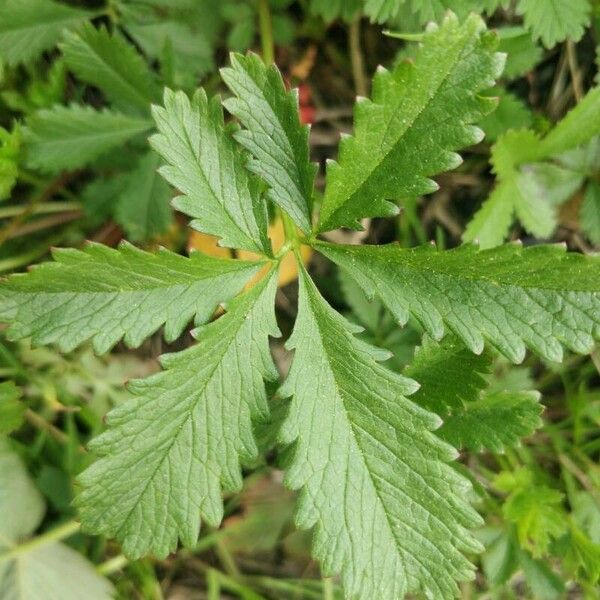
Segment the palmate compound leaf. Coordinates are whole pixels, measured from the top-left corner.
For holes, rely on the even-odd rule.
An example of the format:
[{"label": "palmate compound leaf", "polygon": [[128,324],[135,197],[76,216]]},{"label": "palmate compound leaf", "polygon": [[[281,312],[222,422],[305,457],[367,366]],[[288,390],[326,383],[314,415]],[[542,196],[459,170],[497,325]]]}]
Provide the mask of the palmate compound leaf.
[{"label": "palmate compound leaf", "polygon": [[472,15],[461,25],[453,15],[448,15],[439,29],[433,26],[428,29],[414,63],[402,62],[392,73],[380,68],[373,81],[373,99],[359,101],[355,108],[355,135],[341,140],[338,162],[329,162],[327,172],[327,185],[321,209],[319,231],[327,231],[343,226],[356,229],[360,218],[396,214],[397,206],[389,201],[436,191],[437,186],[429,177],[457,166],[462,161],[456,150],[481,140],[482,132],[472,125],[495,106],[495,100],[478,95],[484,90],[493,86],[502,69],[504,56],[494,52],[496,41],[494,34],[487,32],[480,17]]},{"label": "palmate compound leaf", "polygon": [[387,369],[377,362],[390,356],[353,336],[357,329],[329,306],[301,267],[298,317],[288,346],[296,350],[290,373],[279,394],[293,397],[288,416],[281,429],[281,441],[294,445],[286,476],[287,486],[301,490],[296,521],[301,528],[315,527],[312,549],[327,575],[341,572],[347,598],[396,600],[409,592],[424,591],[432,598],[447,599],[458,591],[455,581],[471,579],[473,568],[463,553],[477,551],[480,547],[468,530],[481,521],[466,500],[469,484],[448,462],[456,456],[456,451],[430,432],[441,424],[439,417],[424,410],[406,397],[418,389],[418,384]]},{"label": "palmate compound leaf", "polygon": [[234,134],[235,139],[252,154],[253,158],[248,164],[249,169],[262,177],[270,187],[267,196],[287,213],[303,231],[310,232],[313,185],[317,167],[309,160],[308,127],[299,121],[297,90],[287,91],[281,74],[275,66],[267,67],[259,56],[252,54],[245,56],[231,54],[231,68],[221,69],[222,78],[235,96],[224,101],[225,108],[239,119],[245,128]]},{"label": "palmate compound leaf", "polygon": [[189,224],[200,231],[220,237],[220,245],[266,254],[270,254],[270,246],[266,236],[267,226],[266,204],[260,194],[260,182],[245,169],[246,157],[225,127],[220,99],[216,97],[209,99],[203,89],[199,89],[191,100],[182,92],[174,92],[165,88],[164,97],[164,107],[153,106],[153,114],[159,133],[150,138],[151,144],[167,163],[159,171],[164,178],[183,194],[173,201],[173,207],[194,218]]},{"label": "palmate compound leaf", "polygon": [[474,353],[481,353],[486,341],[514,363],[523,361],[527,346],[548,360],[562,361],[563,345],[576,352],[587,353],[593,349],[594,341],[600,338],[600,258],[568,253],[559,245],[524,248],[518,243],[481,251],[470,245],[447,251],[439,251],[431,245],[406,250],[397,245],[375,246],[345,246],[315,241],[314,247],[351,274],[367,293],[381,298],[402,325],[412,314],[435,340],[441,339],[446,330],[453,331]]},{"label": "palmate compound leaf", "polygon": [[518,445],[521,438],[530,434],[541,425],[540,415],[542,408],[539,402],[539,393],[532,391],[506,391],[486,392],[488,384],[484,376],[489,373],[493,360],[493,355],[488,349],[478,355],[473,353],[455,336],[449,334],[439,343],[425,335],[423,344],[416,353],[413,362],[404,370],[404,375],[418,381],[422,387],[410,398],[416,403],[438,414],[445,422],[435,433],[456,448],[477,451],[485,449],[501,453],[505,448]]},{"label": "palmate compound leaf", "polygon": [[57,344],[62,351],[70,351],[90,338],[97,353],[106,352],[122,338],[130,347],[136,347],[164,324],[166,340],[174,341],[192,318],[199,325],[210,318],[218,304],[234,297],[264,263],[217,259],[193,252],[188,259],[161,248],[156,254],[142,251],[124,242],[117,250],[98,244],[90,244],[84,250],[62,249],[53,251],[55,260],[33,268],[30,273],[14,275],[0,283],[0,320],[11,323],[7,336],[11,339],[31,338],[34,344]]},{"label": "palmate compound leaf", "polygon": [[162,558],[175,549],[179,538],[188,547],[197,542],[201,518],[210,525],[218,527],[223,515],[221,489],[236,491],[243,486],[239,463],[255,458],[257,450],[252,431],[252,420],[266,417],[269,411],[263,378],[276,379],[277,372],[270,355],[268,337],[279,335],[274,313],[274,298],[277,286],[277,276],[274,269],[267,277],[232,302],[223,316],[196,331],[197,344],[189,349],[161,357],[163,371],[149,378],[132,382],[129,387],[135,397],[107,415],[108,430],[93,441],[89,448],[101,457],[79,477],[83,490],[77,500],[83,526],[88,531],[117,538],[123,545],[123,552],[132,559],[150,553]]}]

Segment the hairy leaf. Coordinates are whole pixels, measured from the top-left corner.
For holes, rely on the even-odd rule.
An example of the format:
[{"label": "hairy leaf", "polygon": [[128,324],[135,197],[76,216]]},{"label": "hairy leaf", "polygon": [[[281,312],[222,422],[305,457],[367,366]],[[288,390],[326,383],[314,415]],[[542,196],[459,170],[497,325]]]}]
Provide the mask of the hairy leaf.
[{"label": "hairy leaf", "polygon": [[440,28],[430,27],[414,62],[401,62],[392,73],[380,68],[373,82],[373,100],[360,100],[355,107],[355,135],[341,140],[338,162],[329,162],[327,172],[327,184],[320,215],[319,232],[344,226],[356,229],[360,218],[395,214],[398,208],[389,201],[432,192],[438,187],[429,177],[457,166],[462,159],[453,151],[481,140],[482,132],[470,124],[478,120],[496,105],[492,99],[479,96],[479,92],[492,86],[502,70],[503,56],[495,53],[495,36],[487,32],[480,18],[472,14],[461,26],[453,16],[448,16]]},{"label": "hairy leaf", "polygon": [[60,38],[65,28],[73,28],[84,20],[92,17],[93,13],[61,3],[50,0],[3,0],[0,4],[0,55],[2,59],[12,66],[32,60],[44,51],[52,47]]},{"label": "hairy leaf", "polygon": [[76,33],[68,33],[61,48],[68,66],[79,79],[101,89],[109,100],[118,108],[125,110],[135,108],[138,112],[149,113],[151,103],[159,97],[159,89],[152,72],[132,45],[116,34],[110,35],[104,27],[97,29],[89,23]]},{"label": "hairy leaf", "polygon": [[347,597],[395,600],[410,592],[423,591],[431,598],[449,598],[458,591],[455,581],[472,578],[472,567],[462,553],[476,551],[479,547],[467,529],[480,520],[464,499],[469,485],[447,462],[455,456],[455,451],[429,431],[440,425],[440,419],[405,398],[417,388],[414,382],[390,371],[376,362],[390,355],[354,338],[356,329],[326,303],[306,273],[301,271],[299,313],[289,347],[295,349],[295,357],[287,380],[280,392],[282,396],[293,395],[289,415],[282,428],[282,441],[293,444],[293,455],[286,476],[287,486],[301,490],[296,521],[301,528],[315,527],[312,552],[321,562],[325,575],[341,573]]},{"label": "hairy leaf", "polygon": [[271,253],[266,235],[266,206],[260,194],[259,182],[245,170],[246,157],[239,149],[225,127],[221,105],[217,97],[208,99],[203,89],[198,90],[191,101],[183,92],[176,92],[166,89],[164,96],[164,107],[154,107],[153,112],[159,133],[151,138],[151,144],[168,164],[160,169],[161,175],[183,194],[174,200],[173,207],[195,218],[190,225],[200,231],[221,237],[220,245],[262,253]]},{"label": "hairy leaf", "polygon": [[536,246],[524,249],[518,243],[482,251],[470,245],[447,251],[439,251],[429,245],[413,249],[404,249],[396,245],[378,246],[345,246],[316,242],[315,247],[351,274],[368,294],[380,297],[402,325],[412,314],[433,338],[439,340],[448,329],[458,335],[472,352],[481,353],[485,340],[513,362],[522,362],[527,346],[549,360],[560,361],[563,355],[563,345],[576,352],[587,353],[593,349],[594,341],[600,338],[600,259],[567,252],[560,246]]},{"label": "hairy leaf", "polygon": [[7,334],[10,339],[19,339],[31,336],[34,344],[56,344],[64,351],[69,351],[91,338],[96,351],[103,354],[122,338],[128,346],[137,347],[161,326],[165,324],[165,338],[170,341],[176,339],[192,318],[198,325],[210,318],[218,304],[233,297],[263,264],[214,258],[194,253],[188,259],[164,249],[153,254],[140,250],[129,244],[123,243],[117,250],[98,244],[90,244],[84,250],[62,249],[54,251],[55,261],[42,264],[29,273],[11,276],[0,285],[0,319],[12,322]]},{"label": "hairy leaf", "polygon": [[107,109],[99,111],[87,106],[72,105],[68,106],[57,106],[50,109],[41,110],[28,118],[24,134],[29,165],[48,173],[55,173],[65,169],[74,169],[85,166],[108,151],[149,130],[152,125],[150,121],[141,118],[128,116]]},{"label": "hairy leaf", "polygon": [[164,371],[144,380],[135,381],[128,386],[135,397],[107,415],[108,430],[92,442],[90,449],[101,457],[79,477],[84,489],[77,499],[83,526],[89,531],[114,537],[121,541],[126,555],[134,559],[148,553],[164,557],[175,549],[179,538],[187,547],[197,543],[201,518],[212,526],[218,526],[223,516],[221,489],[238,490],[242,487],[240,463],[254,458],[257,452],[252,432],[252,420],[269,414],[263,378],[275,379],[278,373],[270,357],[268,337],[279,335],[274,314],[274,297],[277,285],[276,273],[272,273],[244,295],[232,302],[226,314],[196,332],[197,345],[181,352],[163,356],[161,361]]},{"label": "hairy leaf", "polygon": [[541,39],[546,48],[551,48],[557,43],[569,39],[577,41],[581,38],[590,19],[591,6],[588,0],[519,0],[517,6],[518,13],[523,15],[525,26],[532,31],[534,38]]},{"label": "hairy leaf", "polygon": [[266,196],[285,210],[301,229],[307,232],[311,229],[311,217],[312,195],[316,166],[309,162],[308,126],[301,124],[298,113],[298,99],[296,91],[287,91],[279,70],[274,66],[267,67],[259,56],[252,54],[245,56],[231,54],[231,68],[221,69],[222,78],[236,97],[225,100],[224,105],[228,111],[240,119],[245,128],[235,134],[235,139],[252,154],[253,158],[248,165],[251,170],[262,177],[271,187]]}]

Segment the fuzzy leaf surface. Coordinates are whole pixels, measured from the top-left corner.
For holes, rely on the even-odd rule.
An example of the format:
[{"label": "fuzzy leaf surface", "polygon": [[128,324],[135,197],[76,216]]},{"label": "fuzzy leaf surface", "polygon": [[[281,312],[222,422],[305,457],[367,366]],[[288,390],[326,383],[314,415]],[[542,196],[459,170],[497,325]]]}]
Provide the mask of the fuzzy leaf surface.
[{"label": "fuzzy leaf surface", "polygon": [[83,490],[77,500],[84,529],[117,538],[123,545],[123,552],[132,559],[150,553],[163,558],[175,549],[179,538],[187,547],[197,543],[201,519],[212,526],[218,526],[224,514],[220,490],[238,491],[242,485],[240,463],[255,458],[257,450],[252,431],[252,420],[268,416],[267,397],[263,378],[276,379],[277,372],[270,355],[268,337],[279,335],[274,314],[274,298],[277,285],[276,273],[272,273],[248,292],[233,301],[224,315],[196,332],[197,344],[179,353],[164,355],[161,359],[163,371],[146,379],[133,382],[129,387],[134,397],[107,415],[107,430],[92,442],[90,449],[101,457],[79,477]]},{"label": "fuzzy leaf surface", "polygon": [[514,363],[522,362],[527,346],[548,360],[562,361],[563,346],[580,353],[589,353],[600,336],[600,258],[568,253],[560,246],[536,246],[523,249],[518,243],[481,251],[473,246],[464,246],[448,251],[440,251],[429,245],[406,250],[396,245],[378,246],[344,246],[317,242],[314,247],[351,274],[368,294],[380,297],[401,324],[406,323],[410,314],[414,316],[434,339],[441,340],[446,330],[453,331],[474,353],[482,353],[486,341]]},{"label": "fuzzy leaf surface", "polygon": [[354,118],[355,126],[354,135],[341,140],[338,162],[329,162],[327,172],[327,184],[320,215],[319,231],[328,231],[342,226],[357,229],[360,218],[397,214],[397,207],[389,201],[434,192],[438,187],[429,177],[456,167],[462,160],[454,151],[481,140],[482,132],[471,124],[495,107],[495,101],[478,95],[482,90],[492,87],[503,67],[503,56],[495,53],[496,41],[494,35],[486,31],[481,19],[473,14],[461,25],[454,16],[448,16],[439,28],[429,27],[414,63],[403,62],[392,72],[380,69],[373,80],[373,100],[364,99],[356,104]]},{"label": "fuzzy leaf surface", "polygon": [[236,140],[250,152],[253,158],[248,165],[249,169],[263,178],[270,187],[267,196],[289,214],[299,227],[307,233],[311,228],[311,217],[312,195],[316,167],[309,160],[308,126],[302,124],[299,119],[297,94],[295,90],[287,91],[281,74],[275,66],[266,66],[260,57],[254,54],[246,56],[231,54],[231,67],[220,70],[222,78],[235,96],[224,101],[225,108],[239,119],[245,128],[235,133]]},{"label": "fuzzy leaf surface", "polygon": [[208,99],[203,89],[198,90],[191,101],[183,92],[176,92],[166,89],[164,95],[164,107],[153,107],[153,113],[159,133],[151,137],[151,144],[168,164],[160,169],[161,175],[183,194],[173,200],[173,206],[193,218],[191,226],[201,231],[221,238],[220,245],[270,254],[269,243],[266,237],[267,223],[266,206],[260,194],[259,181],[245,170],[246,157],[225,128],[222,108],[218,97]]},{"label": "fuzzy leaf surface", "polygon": [[98,87],[115,106],[122,110],[129,110],[133,107],[142,113],[149,113],[151,103],[160,97],[158,86],[150,69],[132,45],[117,35],[110,35],[104,27],[97,29],[89,23],[76,33],[68,33],[61,49],[68,67],[84,82]]},{"label": "fuzzy leaf surface", "polygon": [[590,19],[591,7],[588,0],[519,0],[516,11],[523,16],[525,26],[530,29],[534,37],[541,40],[547,48],[551,48],[559,42],[569,39],[577,41],[581,38]]},{"label": "fuzzy leaf surface", "polygon": [[72,28],[83,21],[92,17],[93,13],[61,3],[48,0],[3,0],[0,6],[0,57],[11,66],[27,62],[35,58],[58,42],[64,29]]},{"label": "fuzzy leaf surface", "polygon": [[297,525],[302,528],[314,527],[313,552],[327,575],[341,573],[347,598],[395,600],[410,592],[424,591],[432,598],[447,598],[458,592],[456,582],[472,578],[472,568],[464,553],[478,550],[478,545],[468,530],[480,520],[464,498],[470,485],[448,463],[457,453],[430,431],[440,425],[439,417],[422,409],[406,397],[417,389],[415,382],[385,368],[377,362],[390,356],[387,352],[376,349],[355,337],[357,329],[326,303],[306,273],[302,270],[300,278],[299,310],[293,334],[288,345],[296,351],[289,376],[280,392],[281,396],[293,396],[288,417],[281,429],[282,441],[294,445],[285,481],[291,488],[301,490],[296,518]]},{"label": "fuzzy leaf surface", "polygon": [[73,105],[67,106],[57,106],[50,109],[44,109],[34,114],[28,119],[24,134],[28,156],[28,164],[32,167],[48,173],[56,173],[62,170],[76,169],[85,166],[108,151],[149,130],[152,125],[149,120],[125,115],[108,109],[96,110],[88,106]]},{"label": "fuzzy leaf surface", "polygon": [[32,337],[34,344],[57,344],[62,351],[69,351],[91,338],[97,353],[106,352],[122,338],[130,347],[136,347],[164,324],[166,340],[174,341],[192,318],[198,325],[210,318],[218,304],[233,297],[263,264],[214,258],[194,253],[188,259],[164,249],[150,254],[124,242],[117,250],[98,244],[90,244],[84,250],[60,249],[54,252],[55,261],[42,264],[26,274],[13,275],[0,284],[0,320],[12,323],[7,333],[11,340]]}]

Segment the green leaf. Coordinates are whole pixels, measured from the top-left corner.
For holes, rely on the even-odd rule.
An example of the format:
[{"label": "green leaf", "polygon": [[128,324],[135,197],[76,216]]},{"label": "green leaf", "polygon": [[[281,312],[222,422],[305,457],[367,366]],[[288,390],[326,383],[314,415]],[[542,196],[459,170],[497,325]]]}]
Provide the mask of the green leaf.
[{"label": "green leaf", "polygon": [[0,126],[0,201],[9,197],[18,177],[18,164],[20,156],[21,144],[21,131],[19,126],[16,124],[10,132]]},{"label": "green leaf", "polygon": [[67,33],[61,48],[68,66],[78,78],[87,83],[98,87],[117,108],[125,111],[133,107],[138,112],[149,113],[151,103],[159,97],[159,89],[152,72],[132,45],[117,35],[110,35],[104,27],[97,29],[90,24],[86,25],[76,33]]},{"label": "green leaf", "polygon": [[3,598],[13,600],[79,600],[84,589],[86,600],[111,600],[114,591],[109,581],[96,573],[94,566],[78,553],[60,542],[35,546],[35,540],[29,549],[24,549],[11,560],[3,560],[2,553],[11,550],[24,537],[32,533],[39,525],[45,513],[45,503],[40,493],[35,487],[19,457],[11,451],[7,443],[0,438],[0,513],[3,517],[0,521],[0,588]]},{"label": "green leaf", "polygon": [[108,580],[97,573],[93,565],[80,554],[63,543],[52,543],[35,548],[24,554],[20,554],[17,559],[11,562],[5,572],[0,575],[0,588],[3,592],[3,597],[12,600],[47,600],[51,599],[70,600],[81,600],[83,589],[85,600],[111,600],[115,597],[113,587]]},{"label": "green leaf", "polygon": [[532,70],[541,60],[543,53],[542,49],[532,40],[529,32],[525,29],[521,27],[502,27],[497,30],[499,37],[499,51],[506,53],[507,55],[506,67],[503,76],[509,79],[512,79],[523,75]]},{"label": "green leaf", "polygon": [[518,243],[482,251],[473,246],[464,246],[448,251],[439,251],[430,245],[407,250],[396,245],[376,246],[345,246],[316,242],[314,247],[350,273],[368,294],[380,297],[402,325],[412,314],[435,340],[441,339],[446,329],[455,333],[474,353],[481,353],[485,340],[513,362],[522,362],[527,346],[548,360],[561,361],[563,354],[563,345],[576,352],[589,353],[600,336],[600,258],[565,252],[563,246],[536,246],[524,249]]},{"label": "green leaf", "polygon": [[581,211],[581,229],[595,245],[600,245],[600,184],[594,181],[590,181],[587,186]]},{"label": "green leaf", "polygon": [[214,71],[213,46],[221,42],[222,28],[222,0],[171,0],[167,3],[163,0],[145,0],[141,2],[128,0],[116,0],[121,18],[119,23],[146,55],[159,61],[162,73],[167,73],[168,85],[190,89],[195,89],[199,80],[204,76]]},{"label": "green leaf", "polygon": [[299,121],[297,90],[287,92],[280,71],[274,66],[267,67],[259,56],[252,54],[245,56],[231,54],[231,68],[221,69],[222,78],[236,97],[224,101],[225,108],[239,119],[245,128],[234,134],[236,140],[252,154],[253,158],[248,164],[249,169],[263,178],[270,187],[267,197],[285,210],[303,231],[308,232],[311,228],[311,216],[312,196],[316,165],[310,163],[308,137],[309,128]]},{"label": "green leaf", "polygon": [[453,413],[460,412],[467,404],[477,400],[487,385],[484,376],[490,372],[494,356],[488,350],[478,355],[471,352],[459,339],[452,335],[447,335],[441,343],[437,343],[427,336],[424,337],[423,344],[416,351],[413,360],[404,372],[406,376],[416,380],[421,386],[412,398],[414,402],[437,414],[444,420]]},{"label": "green leaf", "polygon": [[167,164],[160,169],[160,174],[183,194],[172,201],[175,208],[193,217],[192,227],[221,238],[220,245],[262,253],[270,254],[269,243],[266,237],[267,221],[265,201],[260,196],[259,182],[245,170],[246,158],[225,128],[222,109],[218,98],[208,99],[203,89],[198,90],[191,101],[183,92],[174,93],[166,88],[164,98],[164,107],[153,107],[153,114],[160,133],[151,137],[150,141],[155,150],[164,158]]},{"label": "green leaf", "polygon": [[61,37],[63,30],[75,27],[84,20],[92,17],[94,13],[49,0],[4,0],[0,6],[0,55],[5,62],[12,66],[32,60],[57,43]]},{"label": "green leaf", "polygon": [[547,48],[551,48],[557,43],[569,39],[577,41],[581,38],[590,20],[591,7],[588,0],[519,0],[517,6],[517,12],[523,16],[525,26],[530,29],[535,39],[540,39]]},{"label": "green leaf", "polygon": [[353,337],[357,329],[327,304],[303,269],[300,274],[299,313],[288,347],[295,349],[294,361],[280,396],[294,396],[281,433],[282,442],[294,445],[285,480],[289,487],[301,490],[295,523],[302,528],[314,527],[313,553],[321,562],[324,574],[341,573],[347,597],[373,598],[395,600],[410,592],[422,591],[431,598],[449,598],[459,591],[455,582],[473,578],[472,566],[462,553],[478,551],[479,545],[467,530],[479,522],[478,516],[465,501],[470,484],[447,463],[456,456],[455,451],[430,432],[440,424],[439,417],[421,408],[405,397],[417,388],[416,384],[377,363],[390,355]]},{"label": "green leaf", "polygon": [[596,584],[600,578],[600,544],[594,543],[576,525],[571,525],[571,530],[568,537],[569,548],[566,562],[574,573],[588,582],[592,585]]},{"label": "green leaf", "polygon": [[600,133],[600,85],[588,91],[584,97],[543,139],[540,145],[540,152],[544,157],[548,157],[566,152],[584,144]]},{"label": "green leaf", "polygon": [[508,234],[515,214],[524,220],[524,225],[531,228],[531,232],[541,237],[549,236],[555,225],[555,215],[551,206],[537,198],[536,190],[532,188],[533,182],[521,172],[520,165],[540,160],[543,156],[540,147],[540,139],[534,131],[526,130],[511,130],[499,138],[492,150],[491,162],[498,179],[496,187],[468,225],[463,235],[463,241],[468,242],[476,241],[484,250],[501,244]]},{"label": "green leaf", "polygon": [[528,231],[538,237],[548,237],[555,228],[556,220],[554,209],[541,197],[537,182],[522,167],[528,163],[539,162],[559,154],[570,152],[579,158],[567,157],[567,162],[575,162],[578,166],[569,165],[570,170],[579,170],[587,161],[580,159],[583,151],[586,155],[588,150],[576,152],[577,147],[590,142],[589,147],[592,151],[595,147],[593,138],[600,133],[600,87],[596,87],[587,93],[583,100],[573,109],[541,140],[534,131],[527,129],[508,132],[500,137],[492,149],[492,166],[499,180],[492,193],[468,225],[463,235],[463,241],[478,241],[482,248],[489,248],[500,244],[508,234],[513,215],[517,216]]},{"label": "green leaf", "polygon": [[495,36],[487,32],[481,19],[473,14],[462,25],[450,14],[439,28],[433,26],[425,33],[422,46],[414,62],[401,62],[392,73],[380,68],[373,82],[373,100],[362,99],[355,107],[355,134],[340,141],[339,162],[330,162],[327,171],[327,185],[321,209],[319,232],[344,226],[356,229],[360,218],[397,214],[397,207],[389,201],[432,192],[438,187],[429,177],[457,166],[462,161],[454,151],[481,140],[483,132],[471,125],[495,106],[494,100],[480,96],[480,92],[494,85],[494,79],[501,74],[503,56],[495,53]]},{"label": "green leaf", "polygon": [[21,425],[24,419],[25,405],[19,399],[21,395],[20,389],[11,381],[0,382],[0,436],[9,434],[13,431],[17,430]]},{"label": "green leaf", "polygon": [[562,505],[563,499],[563,493],[535,480],[531,472],[524,468],[514,473],[503,472],[496,479],[495,484],[498,489],[509,493],[502,508],[504,518],[515,524],[521,547],[531,552],[534,558],[539,558],[546,553],[552,540],[558,538],[566,532],[567,524],[565,512]]},{"label": "green leaf", "polygon": [[233,297],[263,264],[214,258],[194,252],[188,259],[164,249],[152,254],[123,242],[117,250],[98,244],[90,244],[84,250],[62,249],[54,251],[55,261],[42,264],[29,273],[11,276],[0,285],[0,319],[11,323],[7,336],[13,340],[31,336],[34,344],[57,344],[62,351],[69,351],[91,338],[97,353],[106,352],[123,337],[127,346],[136,347],[164,324],[167,341],[175,340],[193,317],[198,325],[210,318],[218,304]]},{"label": "green leaf", "polygon": [[269,413],[263,378],[276,379],[277,372],[269,353],[268,336],[279,336],[274,314],[274,298],[277,286],[276,273],[272,273],[248,292],[232,302],[227,313],[195,333],[199,343],[187,350],[163,356],[161,361],[164,371],[144,380],[137,380],[128,386],[135,397],[107,415],[108,430],[93,441],[89,448],[101,457],[79,477],[83,490],[77,500],[83,526],[89,531],[114,537],[122,542],[124,554],[133,559],[148,553],[163,557],[175,550],[178,538],[188,547],[196,544],[202,519],[211,526],[218,526],[223,516],[221,489],[237,491],[242,487],[240,464],[256,458],[257,450],[252,431],[252,419],[265,418]]},{"label": "green leaf", "polygon": [[57,105],[51,109],[39,111],[27,119],[27,126],[24,130],[28,162],[31,167],[50,173],[79,168],[88,164],[111,149],[121,146],[130,139],[151,129],[151,122],[140,118],[127,116],[107,109],[99,111],[87,106],[71,105],[67,107]]},{"label": "green leaf", "polygon": [[480,120],[478,124],[484,131],[487,138],[492,141],[496,140],[510,129],[516,129],[529,127],[532,123],[532,113],[523,101],[515,95],[502,88],[496,88],[490,93],[499,95],[499,102],[496,110],[490,113]]},{"label": "green leaf", "polygon": [[478,400],[465,406],[463,410],[451,415],[444,423],[438,433],[440,437],[457,448],[478,452],[486,449],[499,454],[506,448],[518,446],[522,437],[529,436],[542,425],[540,414],[544,408],[539,404],[540,393],[534,391],[530,392],[502,392],[486,395]]},{"label": "green leaf", "polygon": [[310,8],[311,13],[320,16],[326,21],[332,21],[339,18],[349,21],[354,17],[361,7],[362,0],[311,0]]},{"label": "green leaf", "polygon": [[0,491],[0,513],[3,517],[0,521],[0,548],[8,548],[16,541],[29,535],[35,531],[42,521],[45,511],[45,504],[43,498],[32,482],[22,461],[16,454],[12,452],[6,439],[0,438]]},{"label": "green leaf", "polygon": [[513,221],[515,212],[514,199],[519,193],[514,184],[497,183],[491,194],[482,205],[468,224],[462,236],[463,242],[473,242],[483,249],[492,248],[501,245],[508,235]]},{"label": "green leaf", "polygon": [[486,542],[486,552],[481,556],[482,567],[488,582],[495,586],[505,584],[517,569],[520,551],[517,539],[511,528],[508,532],[502,531],[498,533],[494,530],[483,529],[483,533],[488,534],[488,532],[494,536],[490,542]]},{"label": "green leaf", "polygon": [[436,434],[455,447],[477,452],[485,449],[501,453],[504,448],[519,445],[520,438],[530,434],[543,423],[539,417],[542,408],[539,402],[539,393],[532,391],[517,392],[505,391],[487,393],[488,382],[482,377],[490,372],[493,360],[491,352],[475,355],[456,337],[449,335],[439,344],[426,337],[422,347],[416,352],[414,360],[405,371],[405,375],[418,381],[421,387],[411,399],[421,406],[438,414],[445,421]]},{"label": "green leaf", "polygon": [[172,197],[171,188],[158,173],[160,158],[155,152],[150,151],[141,157],[135,169],[127,175],[127,182],[123,191],[119,194],[115,214],[115,218],[123,227],[131,241],[143,241],[151,239],[166,232],[172,221],[172,213],[169,203]]},{"label": "green leaf", "polygon": [[545,600],[558,600],[564,594],[565,586],[563,578],[552,570],[545,561],[533,559],[527,552],[521,550],[519,553],[519,562],[525,576],[526,583],[536,597]]}]

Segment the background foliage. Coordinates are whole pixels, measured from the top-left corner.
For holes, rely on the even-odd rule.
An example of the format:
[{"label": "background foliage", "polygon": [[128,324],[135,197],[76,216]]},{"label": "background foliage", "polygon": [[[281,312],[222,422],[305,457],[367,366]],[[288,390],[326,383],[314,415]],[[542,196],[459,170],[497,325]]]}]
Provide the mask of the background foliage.
[{"label": "background foliage", "polygon": [[[600,245],[600,95],[597,80],[600,4],[595,0],[261,0],[119,0],[101,1],[4,0],[0,6],[0,273],[18,272],[47,257],[52,246],[81,247],[86,238],[113,247],[124,237],[147,251],[164,245],[162,260],[169,262],[192,247],[220,259],[234,253],[217,245],[212,231],[187,233],[184,202],[156,172],[163,162],[160,138],[150,147],[146,138],[155,133],[150,106],[161,101],[164,85],[191,95],[200,84],[212,93],[229,94],[218,73],[229,51],[257,50],[277,62],[290,85],[298,86],[302,120],[312,124],[311,157],[320,163],[316,188],[323,190],[324,160],[334,157],[340,134],[350,133],[353,98],[368,95],[375,67],[413,58],[426,22],[441,19],[449,8],[462,18],[474,10],[497,32],[507,62],[501,81],[484,95],[499,98],[498,110],[478,119],[487,136],[463,153],[464,163],[438,178],[439,192],[400,203],[401,213],[389,219],[363,219],[364,230],[327,233],[331,241],[382,243],[396,240],[404,249],[435,239],[440,249],[476,239],[484,249],[516,238],[531,247],[541,240],[563,242],[572,250],[594,254]],[[239,290],[238,279],[214,282],[209,260],[188,267],[206,278],[197,288],[205,303],[179,315],[160,313],[153,329],[165,322],[168,345],[156,334],[130,354],[121,345],[99,358],[90,345],[75,351],[79,327],[50,339],[66,353],[0,337],[0,578],[0,597],[77,599],[84,588],[87,598],[342,598],[337,579],[323,578],[310,555],[310,534],[293,529],[294,495],[283,487],[271,431],[257,431],[261,453],[245,474],[243,492],[226,496],[224,526],[204,529],[197,546],[162,559],[127,560],[116,543],[78,532],[75,477],[90,463],[86,443],[104,429],[103,416],[129,396],[123,382],[156,372],[158,355],[190,346],[191,335],[179,336],[193,313],[215,311],[209,297],[217,285],[232,297]],[[529,355],[517,368],[495,353],[472,354],[453,336],[435,345],[414,319],[400,330],[393,307],[383,298],[370,301],[347,274],[305,251],[304,258],[328,300],[363,329],[360,338],[392,351],[392,369],[422,381],[418,402],[448,419],[438,434],[464,450],[461,459],[475,487],[475,504],[487,523],[476,535],[484,547],[475,582],[461,584],[464,598],[596,598],[600,569],[600,354],[596,348],[589,358],[567,353],[562,364]],[[288,336],[296,314],[297,269],[286,262],[276,292],[279,328]],[[143,251],[129,247],[104,253],[92,245],[75,276],[87,280],[90,260],[110,271],[119,268],[121,253],[133,254],[143,264]],[[251,258],[262,242],[241,227],[235,240],[239,258]],[[306,168],[290,175],[300,192],[310,186],[315,175],[306,160]],[[291,355],[276,341],[272,348],[280,374],[288,370]],[[498,428],[498,409],[517,414],[518,427]],[[243,59],[222,75],[233,94]],[[470,435],[469,419],[491,424],[487,436]],[[272,210],[270,237],[281,244],[283,225]],[[113,339],[94,337],[93,348],[102,352],[122,336],[113,330]],[[229,109],[244,123],[243,97],[227,100]],[[369,160],[347,143],[344,151],[354,164]],[[332,213],[328,224],[353,226]],[[192,101],[209,113],[206,97]],[[189,103],[181,94],[169,102]],[[291,194],[284,208],[295,206]]]}]

